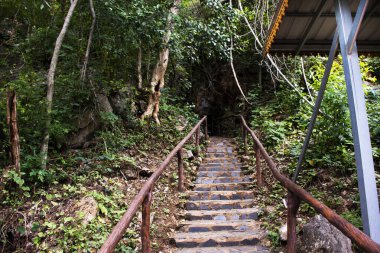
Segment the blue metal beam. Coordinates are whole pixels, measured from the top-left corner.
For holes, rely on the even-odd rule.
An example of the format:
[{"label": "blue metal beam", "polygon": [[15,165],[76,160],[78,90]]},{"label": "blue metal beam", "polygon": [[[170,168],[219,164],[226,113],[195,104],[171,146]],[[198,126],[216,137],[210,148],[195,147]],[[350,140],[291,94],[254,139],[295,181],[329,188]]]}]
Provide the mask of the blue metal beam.
[{"label": "blue metal beam", "polygon": [[353,25],[350,7],[348,0],[335,0],[335,10],[337,23],[339,34],[340,45],[343,62],[349,105],[351,122],[354,142],[355,156],[357,168],[362,219],[364,231],[367,234],[376,242],[380,244],[380,215],[373,160],[371,144],[368,123],[365,100],[363,89],[359,61],[356,44],[354,41],[352,53],[348,54],[347,46],[349,35],[352,30]]},{"label": "blue metal beam", "polygon": [[334,58],[337,50],[338,44],[338,32],[336,29],[331,47],[327,63],[325,69],[320,88],[315,104],[308,128],[307,134],[299,157],[297,166],[292,179],[294,182],[296,181],[302,166],[302,163],[308,147],[315,124],[319,111],[323,98],[326,87],[330,73],[333,63]]},{"label": "blue metal beam", "polygon": [[355,16],[354,22],[352,26],[351,31],[348,38],[347,45],[347,53],[350,54],[352,53],[355,42],[362,22],[368,5],[369,0],[361,0],[359,4],[358,9]]}]

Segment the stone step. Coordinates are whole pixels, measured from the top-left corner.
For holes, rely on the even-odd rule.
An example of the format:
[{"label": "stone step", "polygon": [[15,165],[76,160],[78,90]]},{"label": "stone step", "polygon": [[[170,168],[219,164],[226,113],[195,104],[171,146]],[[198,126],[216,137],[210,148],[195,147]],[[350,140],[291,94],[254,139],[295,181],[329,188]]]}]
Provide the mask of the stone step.
[{"label": "stone step", "polygon": [[192,210],[186,211],[181,215],[186,219],[191,221],[198,220],[249,220],[247,219],[257,220],[258,218],[258,214],[259,210],[258,209],[253,207],[253,208],[238,209],[222,210]]},{"label": "stone step", "polygon": [[206,247],[186,248],[177,250],[175,253],[270,253],[270,251],[266,248],[262,246],[258,245],[255,245],[251,246],[241,246],[221,247]]},{"label": "stone step", "polygon": [[236,209],[240,209],[253,207],[254,203],[253,199],[248,199],[244,200],[206,200],[190,201],[186,203],[186,209],[189,210],[217,210]]},{"label": "stone step", "polygon": [[234,149],[235,145],[232,139],[221,138],[217,137],[211,137],[207,150],[206,157],[202,159],[202,163],[198,169],[196,182],[193,186],[194,190],[187,192],[188,200],[185,205],[186,211],[180,214],[182,220],[177,232],[172,238],[180,249],[175,252],[184,253],[230,253],[248,252],[269,253],[267,248],[260,246],[260,242],[265,235],[260,228],[260,222],[257,221],[259,210],[254,205],[253,192],[249,190],[252,187],[251,178],[248,173],[244,174],[246,168],[238,159],[238,152]]},{"label": "stone step", "polygon": [[182,222],[179,231],[184,232],[208,232],[212,231],[233,230],[237,231],[258,230],[260,227],[260,223],[254,220],[236,220],[238,221],[230,220],[221,221],[217,220],[197,220],[193,221],[188,221]]},{"label": "stone step", "polygon": [[237,183],[222,183],[202,184],[195,184],[194,191],[229,191],[244,190],[248,189],[251,184],[251,182],[241,182]]},{"label": "stone step", "polygon": [[225,164],[232,163],[236,164],[240,162],[239,161],[237,157],[224,157],[210,158],[206,157],[201,161],[206,164],[214,163]]},{"label": "stone step", "polygon": [[231,170],[229,171],[199,171],[197,174],[198,177],[239,177],[244,176],[241,170]]},{"label": "stone step", "polygon": [[187,192],[188,197],[189,195],[189,200],[193,201],[198,200],[227,200],[248,199],[253,199],[253,192],[251,191],[244,190],[241,190],[237,191],[191,191]]},{"label": "stone step", "polygon": [[246,176],[242,177],[199,177],[197,178],[195,183],[198,184],[205,184],[222,183],[235,183],[246,182],[250,182],[250,177]]},{"label": "stone step", "polygon": [[225,231],[199,232],[189,233],[175,233],[174,237],[177,247],[189,248],[190,247],[206,247],[229,246],[255,245],[266,235],[258,231],[231,231],[227,230]]},{"label": "stone step", "polygon": [[216,159],[214,160],[221,158],[235,158],[237,157],[237,153],[235,152],[210,152],[206,153],[206,154],[205,158]]},{"label": "stone step", "polygon": [[221,166],[223,165],[217,166],[207,166],[201,165],[198,170],[198,172],[213,171],[241,171],[241,166],[233,165]]},{"label": "stone step", "polygon": [[236,166],[242,166],[242,163],[240,162],[223,161],[218,161],[212,160],[213,161],[205,162],[200,166],[203,167],[223,167],[223,166],[227,167]]},{"label": "stone step", "polygon": [[229,146],[222,147],[218,146],[214,146],[210,145],[212,146],[208,146],[206,151],[208,152],[206,153],[222,153],[220,152],[229,153],[233,153],[234,151],[233,147]]}]

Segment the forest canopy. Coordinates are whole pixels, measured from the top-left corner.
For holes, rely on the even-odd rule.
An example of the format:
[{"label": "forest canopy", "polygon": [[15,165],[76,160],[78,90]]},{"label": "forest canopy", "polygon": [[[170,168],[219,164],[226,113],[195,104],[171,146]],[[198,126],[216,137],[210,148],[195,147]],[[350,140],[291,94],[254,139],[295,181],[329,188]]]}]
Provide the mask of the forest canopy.
[{"label": "forest canopy", "polygon": [[[0,5],[0,169],[2,175],[0,180],[2,219],[0,225],[8,230],[0,236],[0,244],[9,251],[27,247],[35,251],[66,247],[71,252],[98,248],[127,207],[123,198],[123,187],[108,182],[123,179],[120,169],[131,170],[148,166],[140,163],[151,154],[156,154],[159,162],[197,121],[200,116],[208,115],[211,134],[235,134],[240,129],[228,121],[219,124],[218,120],[231,115],[244,114],[262,137],[264,145],[284,163],[282,170],[290,176],[294,171],[323,75],[327,59],[326,55],[296,56],[275,55],[268,58],[262,58],[263,47],[277,1],[273,0],[245,1],[193,0],[1,0]],[[334,61],[325,96],[305,161],[305,170],[299,183],[325,198],[329,192],[321,193],[313,184],[321,171],[332,170],[332,177],[343,175],[350,179],[338,186],[346,189],[357,185],[350,118],[341,56],[337,56]],[[380,58],[368,55],[359,57],[366,101],[376,173],[380,173]],[[85,196],[92,196],[99,204],[101,215],[98,221],[90,223],[87,232],[73,225],[73,220],[64,220],[62,213],[54,217],[49,211],[62,203],[68,204],[71,194],[75,200]],[[11,93],[15,96],[19,137],[19,167],[13,162],[7,109],[11,103]],[[360,228],[360,213],[357,193],[350,192],[352,202],[339,212]],[[121,246],[123,252],[135,252],[137,241]],[[6,216],[16,212],[24,214],[6,223]],[[153,148],[153,144],[164,145],[162,154]],[[279,244],[277,232],[272,233],[272,242]],[[130,232],[125,238],[137,238],[136,233]],[[93,185],[87,173],[99,184]],[[25,210],[32,207],[36,208],[29,213]],[[266,224],[274,232],[274,226]],[[151,147],[147,144],[147,140],[152,141]],[[276,201],[282,198],[274,195]],[[26,220],[31,223],[24,227]],[[336,207],[339,203],[329,203]]]}]

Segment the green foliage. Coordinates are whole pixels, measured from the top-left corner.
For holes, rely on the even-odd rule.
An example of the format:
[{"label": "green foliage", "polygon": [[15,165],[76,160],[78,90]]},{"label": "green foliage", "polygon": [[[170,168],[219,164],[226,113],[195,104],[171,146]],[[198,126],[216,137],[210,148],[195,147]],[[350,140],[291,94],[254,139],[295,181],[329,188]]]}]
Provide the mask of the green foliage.
[{"label": "green foliage", "polygon": [[342,213],[342,217],[344,218],[355,226],[361,229],[363,228],[362,225],[362,220],[361,215],[359,209],[357,209],[353,211],[349,211]]},{"label": "green foliage", "polygon": [[[314,197],[320,200],[333,209],[358,228],[362,228],[359,199],[359,195],[357,191],[357,178],[346,87],[343,70],[341,57],[337,57],[333,65],[322,104],[321,112],[318,117],[300,175],[297,182],[310,192]],[[305,136],[313,109],[300,99],[286,84],[281,83],[274,91],[256,88],[251,89],[249,97],[254,106],[250,111],[251,115],[251,126],[258,130],[265,147],[278,159],[281,170],[290,177],[293,175]],[[379,129],[380,117],[379,96],[377,80],[373,72],[376,67],[373,59],[361,57],[360,64],[364,82],[363,87],[366,98],[371,137],[376,170],[378,169],[379,153]],[[268,234],[273,246],[278,246],[280,242],[277,230],[282,225],[277,216],[284,214],[280,210],[284,211],[281,201],[286,195],[276,189],[281,186],[276,183],[270,193],[264,193],[263,199],[267,205],[276,205],[276,211],[267,214],[263,219],[263,224],[270,232]],[[313,56],[306,59],[305,68],[311,96],[315,99],[324,73],[326,58]],[[305,86],[298,86],[304,96],[310,98],[309,93],[303,80],[302,73],[295,70],[293,83],[301,83]],[[299,217],[313,217],[317,212],[307,203],[302,203],[299,212]],[[299,59],[295,58],[288,61],[296,70]]]},{"label": "green foliage", "polygon": [[272,230],[268,231],[268,238],[271,242],[272,247],[273,246],[277,246],[280,245],[281,240],[280,239],[280,234],[278,232],[274,231],[270,231]]},{"label": "green foliage", "polygon": [[[305,169],[309,168],[313,170],[324,168],[335,168],[337,172],[344,173],[352,173],[354,165],[353,144],[346,90],[341,57],[338,58],[333,65],[321,109],[323,113],[318,116],[310,145],[306,157]],[[304,137],[311,115],[312,108],[302,103],[299,98],[294,96],[294,92],[285,87],[281,87],[276,92],[275,100],[271,100],[264,105],[257,107],[252,110],[252,126],[259,129],[265,134],[264,139],[266,145],[269,149],[276,150],[277,153],[291,156],[293,161],[291,166],[289,172],[293,171],[300,152]],[[375,122],[379,122],[379,116],[377,112],[378,106],[378,97],[371,86],[363,85],[368,101],[368,110],[375,155],[378,155],[378,139],[377,126]],[[309,57],[307,60],[307,70],[306,74],[311,86],[312,91],[315,95],[319,89],[321,80],[323,76],[326,58],[316,57]],[[374,82],[377,80],[369,74],[372,69],[366,58],[361,58],[362,79],[366,81]],[[257,91],[253,90],[250,95],[253,98],[259,96]],[[306,88],[303,95],[307,96]]]},{"label": "green foliage", "polygon": [[181,14],[181,21],[178,25],[177,34],[175,34],[175,41],[183,42],[181,43],[181,50],[177,44],[174,50],[185,59],[191,59],[192,62],[199,62],[205,58],[212,59],[212,58],[227,59],[229,58],[230,37],[233,36],[237,29],[237,24],[239,20],[239,15],[234,9],[230,8],[229,4],[216,0],[208,0],[195,3],[184,10]]}]

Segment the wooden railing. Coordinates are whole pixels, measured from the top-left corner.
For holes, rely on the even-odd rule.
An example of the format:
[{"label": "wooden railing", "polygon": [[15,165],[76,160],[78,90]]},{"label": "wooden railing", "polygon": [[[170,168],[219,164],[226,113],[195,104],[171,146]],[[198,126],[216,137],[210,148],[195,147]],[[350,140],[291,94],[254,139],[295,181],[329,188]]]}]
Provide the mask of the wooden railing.
[{"label": "wooden railing", "polygon": [[195,155],[199,155],[200,129],[201,125],[205,122],[205,138],[208,139],[207,122],[207,118],[205,115],[189,133],[170,153],[163,162],[145,183],[139,192],[132,201],[128,209],[114,228],[101,248],[98,252],[101,253],[106,253],[113,252],[118,243],[122,238],[132,219],[136,214],[140,206],[142,207],[141,239],[142,247],[142,252],[147,253],[151,253],[150,230],[150,208],[152,200],[152,191],[155,183],[159,178],[172,159],[177,155],[178,159],[178,176],[179,174],[178,187],[178,191],[184,191],[184,175],[182,153],[182,148],[191,137],[195,133],[195,142],[196,148]]},{"label": "wooden railing", "polygon": [[287,252],[290,253],[296,252],[296,228],[297,222],[296,217],[301,201],[304,201],[311,205],[316,211],[322,215],[333,225],[353,241],[361,248],[367,252],[376,253],[380,253],[380,245],[375,242],[368,236],[349,222],[337,214],[331,209],[316,199],[308,192],[285,176],[278,170],[276,165],[267,152],[260,141],[252,130],[248,126],[243,116],[240,115],[243,126],[243,134],[245,149],[247,151],[247,132],[251,135],[255,145],[256,171],[258,187],[261,187],[262,177],[260,161],[261,155],[267,163],[273,175],[280,183],[283,186],[288,190],[287,203]]}]

